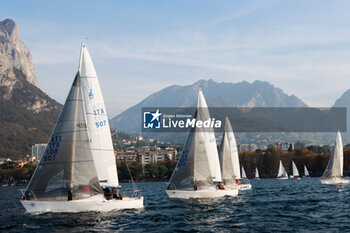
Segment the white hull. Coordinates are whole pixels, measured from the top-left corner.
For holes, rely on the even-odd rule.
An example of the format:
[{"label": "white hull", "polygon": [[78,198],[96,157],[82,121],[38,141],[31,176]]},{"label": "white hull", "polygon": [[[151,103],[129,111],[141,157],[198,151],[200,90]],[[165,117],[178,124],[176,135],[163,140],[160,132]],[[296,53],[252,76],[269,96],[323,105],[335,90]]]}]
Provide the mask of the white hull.
[{"label": "white hull", "polygon": [[206,189],[204,190],[189,191],[179,190],[166,190],[166,192],[169,198],[174,199],[183,199],[202,198],[217,198],[227,196],[237,196],[238,194],[238,189],[227,189],[223,190],[215,189]]},{"label": "white hull", "polygon": [[239,190],[245,191],[243,190],[248,190],[252,189],[252,185],[250,184],[239,184],[241,185],[237,185],[239,186]]},{"label": "white hull", "polygon": [[290,179],[287,177],[277,177],[277,179]]},{"label": "white hull", "polygon": [[321,179],[321,183],[324,184],[336,185],[339,184],[346,184],[350,183],[350,180],[338,178],[332,178],[328,179]]},{"label": "white hull", "polygon": [[107,200],[101,195],[97,195],[83,200],[63,201],[33,201],[21,200],[22,204],[28,213],[58,212],[85,212],[89,211],[106,212],[114,210],[129,209],[134,209],[143,208],[143,197],[125,197],[121,200],[117,200],[113,199],[111,200]]}]

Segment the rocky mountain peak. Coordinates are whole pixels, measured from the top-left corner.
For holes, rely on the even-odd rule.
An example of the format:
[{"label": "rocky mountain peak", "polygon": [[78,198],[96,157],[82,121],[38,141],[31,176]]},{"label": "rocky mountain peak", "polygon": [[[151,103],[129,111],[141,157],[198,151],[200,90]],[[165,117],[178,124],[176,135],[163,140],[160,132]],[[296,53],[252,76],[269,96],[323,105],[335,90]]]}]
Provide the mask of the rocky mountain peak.
[{"label": "rocky mountain peak", "polygon": [[14,73],[14,69],[18,70],[24,74],[27,81],[34,86],[39,87],[34,71],[34,66],[32,62],[32,58],[29,51],[22,41],[19,33],[17,24],[11,19],[6,19],[0,22],[0,87],[4,87],[7,88],[7,97],[10,97],[14,86],[18,81],[15,77]]}]

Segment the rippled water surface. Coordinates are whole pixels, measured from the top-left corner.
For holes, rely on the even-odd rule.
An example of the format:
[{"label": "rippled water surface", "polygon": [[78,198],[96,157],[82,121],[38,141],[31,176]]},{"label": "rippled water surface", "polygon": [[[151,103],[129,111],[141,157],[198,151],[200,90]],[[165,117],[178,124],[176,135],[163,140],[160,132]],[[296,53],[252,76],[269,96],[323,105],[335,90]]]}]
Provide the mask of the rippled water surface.
[{"label": "rippled water surface", "polygon": [[[0,232],[101,232],[120,231],[139,232],[143,231],[152,232],[196,231],[213,232],[221,231],[250,232],[350,232],[350,185],[340,186],[321,185],[319,178],[307,178],[300,180],[281,180],[271,179],[251,180],[254,189],[240,193],[237,197],[224,198],[212,200],[200,200],[176,201],[168,199],[165,193],[166,183],[138,183],[138,188],[143,190],[143,194],[145,198],[145,208],[140,210],[130,210],[101,213],[94,212],[71,214],[59,214],[55,213],[36,215],[26,214],[19,201],[20,195],[19,189],[24,187],[0,187]],[[130,188],[131,184],[122,184],[123,188]]]}]

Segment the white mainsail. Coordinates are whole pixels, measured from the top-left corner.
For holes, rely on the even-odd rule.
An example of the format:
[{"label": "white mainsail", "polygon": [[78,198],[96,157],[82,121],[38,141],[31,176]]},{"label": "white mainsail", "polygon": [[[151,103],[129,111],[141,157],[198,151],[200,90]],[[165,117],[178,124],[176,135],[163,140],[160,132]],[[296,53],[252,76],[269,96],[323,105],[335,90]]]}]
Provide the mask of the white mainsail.
[{"label": "white mainsail", "polygon": [[114,187],[119,185],[115,158],[109,123],[103,97],[95,69],[89,53],[84,42],[81,48],[81,53],[79,71],[82,84],[82,90],[87,122],[88,126],[92,152],[99,180],[101,186],[112,186]]},{"label": "white mainsail", "polygon": [[84,112],[81,85],[81,80],[78,73],[76,76],[60,115],[53,130],[46,149],[26,189],[24,196],[25,200],[66,202],[68,200],[78,200],[83,199],[100,194],[100,188],[90,146],[87,125]]},{"label": "white mainsail", "polygon": [[297,168],[295,163],[294,162],[293,160],[292,163],[292,172],[294,177],[299,177],[299,172]]},{"label": "white mainsail", "polygon": [[239,163],[238,152],[235,137],[229,120],[226,116],[225,123],[225,129],[223,135],[222,141],[219,148],[219,155],[223,181],[232,182],[236,179],[241,179]]},{"label": "white mainsail", "polygon": [[335,144],[335,147],[329,161],[325,171],[321,179],[322,180],[336,178],[341,178],[343,175],[343,149],[342,138],[340,132],[338,131]]},{"label": "white mainsail", "polygon": [[277,178],[288,178],[288,175],[283,165],[281,160],[280,160],[278,172]]},{"label": "white mainsail", "polygon": [[244,168],[242,165],[242,177],[241,175],[242,179],[247,179],[246,173]]},{"label": "white mainsail", "polygon": [[[204,143],[205,145],[210,167],[210,171],[214,182],[218,182],[222,181],[220,165],[218,154],[217,146],[216,142],[215,135],[213,128],[209,128],[202,132],[202,133],[204,137]],[[198,94],[197,111],[198,117],[203,121],[209,120],[210,116],[208,106],[205,99],[201,89],[199,88]]]},{"label": "white mainsail", "polygon": [[304,164],[304,176],[309,177],[309,173],[307,168]]},{"label": "white mainsail", "polygon": [[255,178],[258,179],[259,179],[259,175],[258,168],[256,166],[255,173]]}]

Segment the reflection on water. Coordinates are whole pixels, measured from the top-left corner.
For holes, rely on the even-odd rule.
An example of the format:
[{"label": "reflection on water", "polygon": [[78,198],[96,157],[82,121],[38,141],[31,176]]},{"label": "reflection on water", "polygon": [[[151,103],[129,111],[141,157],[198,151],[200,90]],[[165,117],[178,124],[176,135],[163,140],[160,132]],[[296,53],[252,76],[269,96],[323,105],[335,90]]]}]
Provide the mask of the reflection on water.
[{"label": "reflection on water", "polygon": [[[342,232],[349,231],[350,223],[350,185],[340,186],[321,185],[319,178],[308,178],[300,180],[286,180],[268,179],[252,180],[253,189],[241,193],[236,197],[213,199],[189,200],[169,200],[165,193],[166,183],[139,183],[138,188],[143,190],[143,194],[145,198],[145,208],[138,210],[127,210],[104,213],[91,212],[87,213],[65,214],[50,213],[37,215],[25,214],[19,202],[20,194],[19,187],[0,187],[0,196],[1,213],[0,218],[0,232],[41,232],[56,231],[93,232],[126,231],[138,232],[143,231],[159,232],[180,230],[187,231],[205,231],[209,232],[226,231],[249,232],[306,232],[334,231]],[[124,189],[131,188],[131,184],[122,184]]]}]

